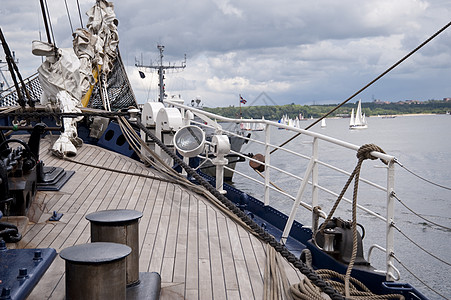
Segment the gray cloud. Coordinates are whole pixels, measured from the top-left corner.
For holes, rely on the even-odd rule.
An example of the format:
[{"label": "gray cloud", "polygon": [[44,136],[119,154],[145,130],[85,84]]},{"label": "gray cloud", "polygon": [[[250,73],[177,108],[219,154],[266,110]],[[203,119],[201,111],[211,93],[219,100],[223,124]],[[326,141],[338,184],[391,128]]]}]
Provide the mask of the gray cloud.
[{"label": "gray cloud", "polygon": [[[150,72],[145,80],[140,79],[134,66],[135,58],[142,58],[145,64],[158,57],[157,43],[165,45],[165,61],[173,63],[183,61],[183,55],[187,53],[187,67],[182,73],[167,73],[167,90],[182,95],[187,101],[200,95],[207,106],[238,105],[239,93],[251,100],[264,91],[280,104],[293,103],[339,103],[370,81],[447,23],[451,14],[450,1],[390,0],[354,1],[348,0],[295,1],[291,0],[267,1],[208,0],[192,1],[154,1],[132,0],[114,2],[119,25],[121,55],[128,68],[129,76],[140,102],[145,102],[148,97],[155,98],[156,76]],[[451,73],[450,28],[418,53],[358,97],[369,102],[373,97],[391,101],[410,99],[424,100],[451,96],[449,80]],[[43,33],[42,17],[38,16],[40,6],[9,0],[3,0],[0,10],[2,28],[12,48],[19,55],[21,71],[29,76],[39,65],[41,59],[31,56],[31,39],[39,39],[39,27]],[[71,33],[64,5],[52,3],[50,9],[57,44],[63,47],[71,47]],[[79,27],[78,13],[73,1],[68,0],[73,26]],[[82,13],[88,10],[94,1],[80,1]]]}]

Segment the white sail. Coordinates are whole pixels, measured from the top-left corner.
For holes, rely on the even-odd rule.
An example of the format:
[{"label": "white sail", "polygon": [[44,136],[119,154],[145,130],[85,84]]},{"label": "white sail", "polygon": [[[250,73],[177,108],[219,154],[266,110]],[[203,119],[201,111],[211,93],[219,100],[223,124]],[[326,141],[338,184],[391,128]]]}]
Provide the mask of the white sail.
[{"label": "white sail", "polygon": [[356,112],[354,117],[354,109],[352,109],[351,118],[349,127],[351,128],[349,129],[363,129],[368,128],[365,116],[365,114],[362,114],[361,104],[361,100],[359,100]]},{"label": "white sail", "polygon": [[362,115],[361,106],[361,102],[359,99],[357,109],[355,116],[355,122],[354,120],[355,125],[361,125],[362,123]]},{"label": "white sail", "polygon": [[321,122],[321,127],[324,128],[326,127],[326,123],[325,119],[322,119]]}]

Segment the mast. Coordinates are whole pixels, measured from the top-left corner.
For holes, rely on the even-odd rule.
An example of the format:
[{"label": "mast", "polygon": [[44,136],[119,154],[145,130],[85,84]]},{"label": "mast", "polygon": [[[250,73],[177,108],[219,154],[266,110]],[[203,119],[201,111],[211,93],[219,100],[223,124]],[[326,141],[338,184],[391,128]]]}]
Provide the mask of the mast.
[{"label": "mast", "polygon": [[163,60],[164,54],[163,56],[164,46],[162,45],[157,45],[158,50],[159,48],[160,56],[160,60],[158,65],[143,65],[141,60],[141,63],[135,63],[136,68],[137,67],[141,67],[153,69],[157,69],[158,71],[157,72],[159,76],[159,102],[163,102],[163,100],[165,96],[164,74],[166,69],[182,69],[186,67],[186,55],[185,53],[185,58],[183,62],[179,66],[173,65],[163,65]]},{"label": "mast", "polygon": [[[8,81],[3,72],[3,69],[6,65],[6,68],[8,68],[8,64],[7,62],[0,59],[0,74],[3,79],[3,81],[0,81],[0,94],[5,90],[9,88],[10,88],[9,82]],[[15,52],[13,51],[12,52],[12,56],[13,60],[17,65],[18,63],[18,61],[15,56]]]}]

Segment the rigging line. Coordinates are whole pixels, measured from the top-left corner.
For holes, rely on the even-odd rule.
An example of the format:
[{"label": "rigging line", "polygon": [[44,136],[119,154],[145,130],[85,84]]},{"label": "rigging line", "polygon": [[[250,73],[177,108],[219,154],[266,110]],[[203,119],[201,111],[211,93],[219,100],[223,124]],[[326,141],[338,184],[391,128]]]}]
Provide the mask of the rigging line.
[{"label": "rigging line", "polygon": [[410,238],[404,233],[392,222],[391,225],[393,227],[407,239],[416,246],[426,253],[443,263],[449,266],[451,266],[451,263],[448,262],[440,258],[429,251],[421,246]]},{"label": "rigging line", "polygon": [[[55,54],[57,54],[56,45],[56,41],[54,37],[53,27],[51,21],[50,14],[48,9],[47,0],[43,0],[45,4],[45,9],[47,17],[48,17],[49,29],[51,33],[53,42],[53,44],[55,47]],[[52,43],[50,40],[49,39],[49,43]]]},{"label": "rigging line", "polygon": [[392,192],[391,195],[392,196],[396,199],[407,209],[415,215],[420,218],[432,224],[447,230],[451,231],[451,228],[441,225],[430,220],[422,216],[414,211],[410,208],[402,201],[397,196],[395,192]]},{"label": "rigging line", "polygon": [[81,12],[80,7],[79,0],[77,0],[78,13],[79,15],[81,27],[82,29],[83,27],[82,15]]},{"label": "rigging line", "polygon": [[440,184],[438,184],[427,179],[415,173],[407,168],[396,159],[395,158],[395,163],[396,163],[408,172],[420,179],[431,184],[444,189],[451,190],[451,188]]},{"label": "rigging line", "polygon": [[48,43],[51,44],[51,40],[49,27],[48,24],[47,15],[45,9],[44,0],[40,0],[41,13],[42,13],[44,24],[46,30],[47,40]]},{"label": "rigging line", "polygon": [[145,178],[149,179],[162,181],[170,183],[175,183],[178,181],[171,179],[169,179],[157,176],[146,174],[132,172],[121,170],[111,168],[107,167],[83,162],[75,160],[66,156],[63,156],[63,159],[67,161],[85,166],[100,169],[105,171],[109,171],[115,173],[120,173],[120,174],[136,176]]},{"label": "rigging line", "polygon": [[74,32],[71,19],[67,3],[67,0],[64,0],[67,14],[69,21],[69,22],[71,29],[71,33],[73,34]]},{"label": "rigging line", "polygon": [[[451,26],[451,22],[447,24],[434,34],[402,58],[366,85],[352,95],[344,101],[327,113],[314,122],[310,125],[305,128],[306,131],[318,123],[323,119],[328,116],[356,96],[388,73],[395,68],[412,55],[449,27]],[[298,133],[283,143],[278,147],[282,147],[294,139],[302,133]],[[275,148],[269,153],[271,154],[280,148]]]},{"label": "rigging line", "polygon": [[422,280],[409,269],[392,253],[391,254],[391,255],[401,266],[415,278],[425,286],[433,292],[445,299],[449,299],[437,291],[435,290],[431,287],[425,282]]}]

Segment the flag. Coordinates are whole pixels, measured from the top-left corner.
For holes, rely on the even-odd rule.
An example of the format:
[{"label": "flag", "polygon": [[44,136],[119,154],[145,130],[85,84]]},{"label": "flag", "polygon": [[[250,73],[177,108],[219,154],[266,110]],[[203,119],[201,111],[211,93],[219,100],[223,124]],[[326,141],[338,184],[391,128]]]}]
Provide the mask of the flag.
[{"label": "flag", "polygon": [[146,78],[145,77],[145,76],[144,72],[140,71],[139,70],[139,74],[142,79]]},{"label": "flag", "polygon": [[247,103],[247,99],[246,101],[240,94],[240,103],[245,104]]}]

